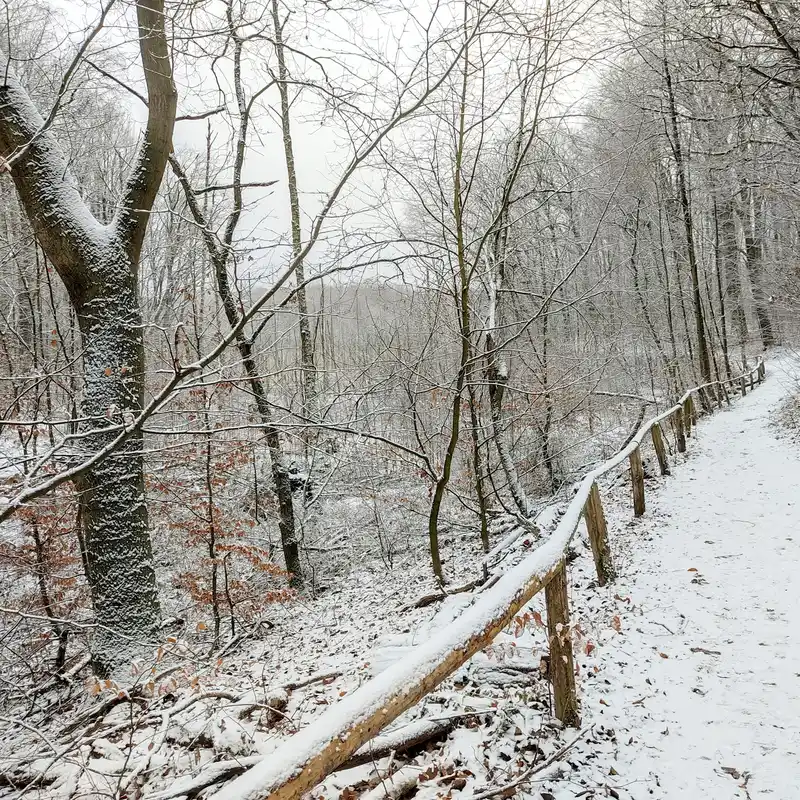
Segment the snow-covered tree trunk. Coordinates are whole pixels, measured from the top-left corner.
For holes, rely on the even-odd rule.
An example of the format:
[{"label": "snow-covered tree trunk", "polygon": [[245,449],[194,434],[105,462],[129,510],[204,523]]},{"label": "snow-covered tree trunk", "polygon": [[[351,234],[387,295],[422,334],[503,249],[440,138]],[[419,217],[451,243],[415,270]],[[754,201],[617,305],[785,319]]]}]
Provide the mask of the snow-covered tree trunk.
[{"label": "snow-covered tree trunk", "polygon": [[[138,291],[138,264],[151,210],[159,188],[171,145],[177,102],[165,29],[163,0],[137,0],[138,39],[148,94],[149,116],[138,156],[111,224],[100,224],[85,204],[65,156],[50,129],[57,105],[45,121],[4,57],[0,79],[0,163],[11,176],[36,237],[64,283],[80,327],[83,352],[83,436],[69,458],[80,460],[106,447],[115,436],[106,428],[123,422],[143,407],[145,378],[142,319]],[[84,562],[98,626],[93,642],[94,666],[99,675],[109,675],[135,655],[147,652],[155,637],[159,611],[144,492],[141,434],[132,434],[114,454],[81,473],[77,481],[83,512]]]},{"label": "snow-covered tree trunk", "polygon": [[742,214],[744,233],[744,248],[746,272],[751,285],[754,309],[763,348],[765,349],[775,344],[775,335],[768,305],[767,294],[764,288],[763,261],[764,259],[762,205],[753,188],[749,187],[746,192],[746,204]]},{"label": "snow-covered tree trunk", "polygon": [[[95,614],[99,623],[120,632],[123,638],[104,628],[98,628],[92,645],[96,672],[109,673],[141,651],[141,644],[152,641],[160,617],[145,504],[141,433],[129,437],[117,453],[83,473],[76,483],[83,509],[85,560]],[[122,422],[127,414],[141,411],[144,397],[144,355],[142,337],[142,321],[136,289],[136,270],[124,252],[110,241],[107,255],[93,263],[90,270],[103,282],[92,291],[70,294],[74,304],[79,307],[78,319],[82,335],[84,372],[83,416],[92,420],[83,426],[88,435],[79,452],[85,456],[107,445],[116,433],[103,433],[102,424]]]}]

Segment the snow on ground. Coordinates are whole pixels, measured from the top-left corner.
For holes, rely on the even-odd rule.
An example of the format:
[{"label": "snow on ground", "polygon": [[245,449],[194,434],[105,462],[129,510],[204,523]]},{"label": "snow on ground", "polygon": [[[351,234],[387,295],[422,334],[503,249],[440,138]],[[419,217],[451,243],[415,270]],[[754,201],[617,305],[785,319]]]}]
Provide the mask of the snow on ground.
[{"label": "snow on ground", "polygon": [[684,463],[678,463],[656,492],[649,491],[646,517],[627,528],[621,538],[617,508],[609,520],[621,574],[612,591],[617,597],[622,632],[600,649],[601,671],[582,690],[585,723],[596,722],[614,730],[618,745],[612,782],[621,796],[667,798],[764,798],[790,800],[800,791],[800,642],[797,638],[796,616],[800,593],[800,465],[797,449],[771,422],[791,382],[786,360],[769,363],[767,383],[729,409],[701,422]]},{"label": "snow on ground", "polygon": [[[800,781],[800,698],[797,660],[790,657],[790,602],[800,598],[800,586],[793,573],[800,545],[791,541],[800,521],[794,502],[800,502],[800,462],[771,421],[791,385],[781,362],[772,364],[769,382],[730,408],[702,421],[684,457],[673,453],[673,476],[655,479],[651,457],[648,484],[648,512],[642,520],[632,520],[629,482],[624,470],[602,487],[620,579],[604,589],[597,589],[587,538],[579,535],[570,576],[583,724],[582,738],[556,765],[518,787],[520,796],[558,800],[569,798],[793,798]],[[397,774],[417,776],[416,798],[422,800],[458,793],[465,798],[502,785],[545,762],[576,734],[554,728],[548,713],[547,687],[536,667],[547,648],[541,624],[542,596],[530,604],[526,624],[514,626],[396,724],[473,711],[444,742],[414,756]],[[454,619],[473,599],[468,595],[451,598],[433,619],[413,629],[410,636],[381,637],[375,644],[387,662],[403,656],[404,645],[424,639]],[[331,776],[317,792],[326,800],[351,796],[349,786],[361,787],[388,768],[390,758]],[[374,667],[383,659],[373,651]]]},{"label": "snow on ground", "polygon": [[[416,800],[479,797],[556,758],[554,765],[517,786],[517,797],[544,800],[575,798],[686,798],[793,800],[800,785],[800,645],[792,639],[792,604],[800,600],[800,509],[800,463],[794,443],[772,420],[791,388],[783,360],[768,363],[768,382],[729,408],[702,420],[685,456],[672,453],[672,477],[655,477],[653,454],[644,449],[648,508],[642,520],[632,518],[629,476],[623,468],[600,485],[619,580],[598,589],[585,529],[579,529],[569,569],[573,630],[583,721],[579,742],[560,754],[579,732],[564,730],[550,717],[549,685],[540,668],[547,646],[541,593],[511,627],[391,727],[395,730],[451,719],[454,730],[405,754],[389,755],[332,775],[312,794],[320,800],[383,799],[386,787],[410,781]],[[125,702],[95,717],[96,701],[74,685],[71,717],[51,713],[66,702],[63,694],[41,696],[25,727],[12,724],[0,739],[0,796],[29,782],[39,768],[51,777],[25,794],[43,800],[112,796],[123,785],[130,795],[154,799],[196,795],[210,770],[250,766],[371,678],[405,657],[410,648],[449,626],[482,594],[479,588],[418,609],[408,605],[430,590],[423,561],[393,571],[365,566],[344,583],[303,606],[273,610],[272,627],[261,640],[246,640],[207,669],[198,663],[132,711]],[[523,533],[491,568],[506,572],[536,545]],[[466,542],[454,542],[451,570],[459,583],[475,576],[475,557],[456,559]],[[538,518],[545,530],[554,528],[562,502]],[[320,677],[303,688],[290,686],[315,674]],[[219,783],[201,791],[200,797],[212,797]],[[499,528],[494,541],[515,539]]]}]

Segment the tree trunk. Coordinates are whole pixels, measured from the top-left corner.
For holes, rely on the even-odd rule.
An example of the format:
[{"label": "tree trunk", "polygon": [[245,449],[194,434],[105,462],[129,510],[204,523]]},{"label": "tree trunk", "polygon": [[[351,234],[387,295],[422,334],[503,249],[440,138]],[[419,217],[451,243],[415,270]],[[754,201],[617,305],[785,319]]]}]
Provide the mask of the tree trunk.
[{"label": "tree trunk", "polygon": [[468,379],[467,384],[469,401],[472,443],[472,453],[474,480],[481,528],[480,535],[483,552],[488,553],[490,548],[488,522],[488,505],[484,482],[485,472],[481,450],[481,429],[477,394],[473,382]]},{"label": "tree trunk", "polygon": [[763,240],[760,202],[752,188],[747,190],[747,206],[742,213],[745,231],[745,261],[747,272],[751,285],[755,312],[763,348],[765,349],[775,344],[775,336],[764,286],[763,271]]},{"label": "tree trunk", "polygon": [[[97,621],[104,627],[98,627],[92,642],[93,666],[97,675],[107,675],[141,651],[141,643],[153,643],[160,618],[144,491],[142,434],[134,433],[112,456],[83,473],[76,483],[82,513],[87,577]],[[117,434],[103,432],[102,425],[123,423],[125,412],[138,413],[144,404],[144,355],[141,317],[133,267],[125,264],[124,254],[112,251],[107,260],[94,265],[95,273],[106,277],[119,276],[118,280],[108,280],[96,297],[87,297],[72,293],[83,341],[84,397],[81,416],[88,418],[81,430],[89,435],[83,440],[81,457],[85,458],[108,444]]]},{"label": "tree trunk", "polygon": [[[57,106],[45,122],[7,63],[0,79],[0,154],[6,163],[36,237],[64,283],[77,316],[82,338],[84,379],[83,432],[78,455],[82,459],[103,449],[115,436],[107,428],[142,410],[145,380],[142,319],[138,291],[138,264],[147,227],[171,147],[178,98],[171,74],[171,56],[165,32],[164,0],[140,0],[136,3],[140,54],[147,89],[148,117],[139,152],[110,225],[100,224],[86,205],[64,155],[50,128]],[[85,567],[98,626],[91,646],[96,673],[105,677],[137,655],[150,656],[160,617],[144,493],[142,434],[133,432],[112,455],[83,472],[77,483],[84,527]]]},{"label": "tree trunk", "polygon": [[[295,276],[298,287],[296,295],[298,310],[298,321],[300,342],[302,414],[305,419],[313,419],[316,414],[317,372],[316,368],[314,339],[312,335],[305,284],[305,267],[299,256],[302,249],[302,235],[299,197],[291,125],[289,89],[289,75],[285,58],[285,47],[277,0],[272,0],[271,7],[278,71],[277,85],[280,97],[280,114],[290,207],[292,244],[292,257],[297,260]],[[313,427],[308,426],[304,429],[303,438],[307,449]]]},{"label": "tree trunk", "polygon": [[[232,328],[237,328],[240,321],[240,309],[228,276],[228,266],[233,249],[235,233],[244,207],[242,181],[247,142],[251,104],[246,101],[242,67],[243,40],[238,31],[231,6],[227,8],[228,32],[233,44],[233,66],[234,86],[239,115],[232,183],[233,193],[233,207],[228,217],[221,241],[215,236],[186,174],[177,158],[173,154],[168,161],[180,183],[190,211],[201,232],[213,266],[217,290],[227,321]],[[266,386],[260,374],[253,352],[254,340],[241,329],[235,334],[235,342],[263,428],[265,438],[270,454],[272,479],[279,512],[279,528],[286,569],[290,574],[290,585],[299,590],[304,584],[296,531],[294,507],[290,477],[284,458],[280,434],[273,422],[273,410],[269,401]]]},{"label": "tree trunk", "polygon": [[686,165],[681,142],[676,103],[670,68],[665,54],[663,60],[664,74],[666,83],[672,140],[672,147],[676,164],[678,191],[686,241],[686,248],[691,277],[696,334],[697,335],[700,372],[703,382],[710,382],[712,377],[708,346],[703,315],[698,264],[694,236],[694,228],[687,184]]},{"label": "tree trunk", "polygon": [[723,236],[718,203],[714,197],[713,204],[715,243],[716,286],[718,302],[720,309],[720,332],[726,378],[731,379],[732,371],[730,362],[725,293],[723,286],[728,271],[727,250],[723,248]]}]

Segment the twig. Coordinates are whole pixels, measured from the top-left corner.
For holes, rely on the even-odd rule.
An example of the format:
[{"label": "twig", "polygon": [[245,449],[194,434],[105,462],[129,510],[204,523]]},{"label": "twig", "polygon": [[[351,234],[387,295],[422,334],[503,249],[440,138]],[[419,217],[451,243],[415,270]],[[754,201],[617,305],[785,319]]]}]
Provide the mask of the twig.
[{"label": "twig", "polygon": [[473,800],[483,800],[503,794],[528,780],[534,775],[541,772],[556,762],[560,760],[589,732],[594,729],[592,725],[591,727],[584,729],[570,742],[555,753],[539,765],[534,765],[512,781],[502,786],[487,790],[473,795]]},{"label": "twig", "polygon": [[321,681],[334,679],[340,677],[343,673],[339,670],[322,673],[316,673],[305,679],[284,684],[284,688],[289,691],[293,691],[300,688],[303,688],[311,684]]}]

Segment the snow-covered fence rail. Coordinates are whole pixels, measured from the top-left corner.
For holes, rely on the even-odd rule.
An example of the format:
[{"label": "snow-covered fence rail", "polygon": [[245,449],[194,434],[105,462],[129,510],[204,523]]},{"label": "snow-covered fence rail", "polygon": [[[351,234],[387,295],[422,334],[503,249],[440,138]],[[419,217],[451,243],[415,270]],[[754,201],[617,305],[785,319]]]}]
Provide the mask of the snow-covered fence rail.
[{"label": "snow-covered fence rail", "polygon": [[217,800],[295,800],[326,777],[392,721],[423,698],[467,660],[488,645],[538,592],[545,589],[550,643],[550,667],[556,716],[567,724],[579,724],[571,644],[567,634],[569,618],[565,561],[565,552],[578,527],[581,517],[585,517],[600,585],[615,577],[597,480],[628,460],[631,472],[634,512],[638,517],[645,512],[645,490],[640,447],[650,434],[662,475],[670,474],[661,424],[668,419],[674,427],[678,450],[683,453],[698,416],[695,395],[707,411],[730,400],[730,391],[738,389],[743,395],[766,377],[762,361],[737,378],[709,383],[688,390],[677,404],[643,424],[631,441],[617,454],[585,476],[552,535],[538,549],[499,579],[454,623],[322,714],[319,719],[220,790]]}]

